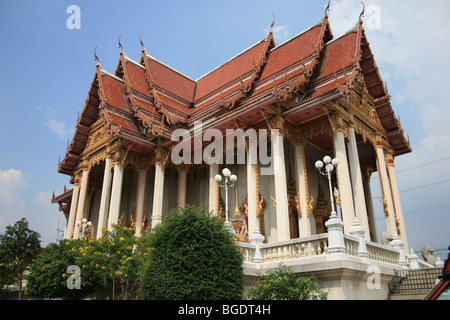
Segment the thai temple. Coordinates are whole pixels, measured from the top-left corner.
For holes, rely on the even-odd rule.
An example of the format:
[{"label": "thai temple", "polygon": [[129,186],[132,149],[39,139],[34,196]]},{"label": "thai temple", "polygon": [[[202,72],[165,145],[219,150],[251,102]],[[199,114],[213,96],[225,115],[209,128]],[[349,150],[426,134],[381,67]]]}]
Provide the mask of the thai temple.
[{"label": "thai temple", "polygon": [[[390,96],[379,72],[364,29],[361,14],[354,27],[338,38],[334,38],[328,19],[328,6],[319,22],[283,43],[275,44],[272,27],[267,36],[200,78],[192,79],[150,55],[141,40],[142,54],[136,61],[126,55],[119,39],[120,52],[116,70],[104,71],[98,58],[89,92],[77,120],[74,136],[58,166],[58,172],[68,176],[73,186],[53,198],[66,218],[64,238],[101,237],[102,229],[118,224],[132,228],[137,236],[157,225],[175,208],[195,205],[223,218],[235,234],[236,244],[244,255],[243,269],[248,284],[257,279],[257,273],[272,269],[283,263],[293,268],[296,273],[322,280],[331,299],[386,298],[388,284],[396,269],[408,268],[408,242],[394,168],[394,158],[412,151],[391,104]],[[374,171],[378,171],[384,214],[383,238],[378,236],[369,180]],[[314,164],[326,156],[338,159],[339,163],[327,177]],[[226,191],[222,172],[226,167],[238,179]],[[330,216],[334,207],[337,214]]]}]

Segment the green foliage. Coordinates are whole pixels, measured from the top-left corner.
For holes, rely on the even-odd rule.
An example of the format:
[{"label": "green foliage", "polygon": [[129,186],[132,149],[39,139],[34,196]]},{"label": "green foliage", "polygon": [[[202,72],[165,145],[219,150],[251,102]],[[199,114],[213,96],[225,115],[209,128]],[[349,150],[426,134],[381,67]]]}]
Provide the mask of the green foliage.
[{"label": "green foliage", "polygon": [[80,240],[62,241],[58,244],[52,243],[47,246],[44,253],[40,254],[30,267],[29,272],[26,278],[27,280],[26,294],[33,297],[40,298],[47,298],[77,299],[81,299],[94,290],[94,286],[88,282],[88,278],[84,274],[81,278],[83,282],[80,290],[70,290],[67,286],[67,279],[71,276],[65,273],[69,265],[76,265],[77,256],[79,252],[78,248],[84,247],[86,241]]},{"label": "green foliage", "polygon": [[[144,259],[148,252],[143,247],[146,237],[138,238],[134,236],[131,229],[115,225],[112,231],[103,228],[101,239],[77,240],[62,241],[58,245],[54,244],[49,245],[45,253],[41,254],[31,267],[28,277],[27,294],[34,297],[47,298],[80,299],[93,292],[96,286],[111,284],[113,289],[112,295],[114,299],[131,299],[136,297],[136,288],[140,282],[140,271],[144,264]],[[71,275],[66,273],[67,268],[72,265],[79,266],[81,273],[81,289],[67,289],[67,281]]]},{"label": "green foliage", "polygon": [[144,263],[144,259],[147,254],[147,250],[143,246],[143,240],[134,236],[132,229],[115,225],[114,224],[112,232],[103,228],[102,237],[97,240],[90,239],[87,243],[85,247],[79,248],[80,254],[77,259],[77,265],[81,266],[82,274],[91,279],[102,279],[104,283],[108,283],[112,285],[114,299],[130,299],[136,297],[136,289],[140,281],[140,271]]},{"label": "green foliage", "polygon": [[201,300],[238,299],[242,298],[243,283],[242,258],[235,245],[231,234],[217,217],[212,217],[205,211],[190,206],[175,211],[164,220],[163,224],[157,226],[148,238],[150,248],[149,257],[143,278],[142,289],[145,299],[184,300]]},{"label": "green foliage", "polygon": [[307,277],[297,277],[286,265],[280,265],[278,269],[262,276],[260,282],[255,286],[249,289],[248,296],[250,299],[259,300],[326,300],[328,294],[322,290],[322,288],[318,283]]},{"label": "green foliage", "polygon": [[24,272],[28,266],[37,256],[40,252],[40,237],[39,233],[29,229],[27,218],[23,218],[11,226],[7,226],[5,233],[0,235],[0,288],[6,284],[19,283],[19,299],[21,299],[22,293],[22,281]]}]

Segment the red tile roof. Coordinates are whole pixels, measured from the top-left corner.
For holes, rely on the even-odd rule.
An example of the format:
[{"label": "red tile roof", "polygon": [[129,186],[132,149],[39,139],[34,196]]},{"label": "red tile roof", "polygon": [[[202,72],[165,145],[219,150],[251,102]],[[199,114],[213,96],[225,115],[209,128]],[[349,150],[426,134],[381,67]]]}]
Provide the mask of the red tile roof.
[{"label": "red tile roof", "polygon": [[[382,124],[390,134],[391,140],[398,152],[409,152],[409,145],[403,137],[403,132],[392,110],[388,96],[367,42],[361,20],[357,26],[341,37],[333,40],[326,15],[319,23],[282,44],[276,47],[271,32],[268,37],[262,40],[197,80],[193,80],[152,57],[143,49],[140,63],[134,62],[121,51],[121,56],[115,76],[106,72],[98,65],[90,91],[73,139],[59,170],[64,173],[71,173],[86,142],[90,127],[100,116],[104,117],[112,133],[130,139],[137,138],[141,141],[150,140],[141,132],[140,123],[155,134],[169,134],[179,124],[190,124],[194,119],[201,118],[217,119],[241,110],[256,98],[266,97],[273,94],[280,99],[301,90],[306,92],[300,104],[311,101],[334,91],[339,93],[338,86],[347,81],[342,77],[344,68],[347,74],[355,70],[363,74],[369,91],[375,99],[377,111]],[[107,109],[99,115],[98,110]],[[341,74],[336,82],[336,74]]]}]

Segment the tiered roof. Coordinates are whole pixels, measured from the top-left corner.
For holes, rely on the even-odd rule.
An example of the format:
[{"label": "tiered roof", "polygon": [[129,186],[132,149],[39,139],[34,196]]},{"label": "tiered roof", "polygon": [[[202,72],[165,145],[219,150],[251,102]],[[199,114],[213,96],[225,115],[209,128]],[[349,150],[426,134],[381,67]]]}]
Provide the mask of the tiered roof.
[{"label": "tiered roof", "polygon": [[133,61],[121,49],[119,61],[114,74],[107,72],[98,63],[88,96],[76,126],[76,132],[57,171],[71,175],[80,158],[80,153],[84,150],[91,125],[101,118],[106,122],[108,132],[131,142],[133,150],[146,153],[154,149],[157,142],[165,139],[170,142],[172,131],[178,127],[192,129],[195,120],[202,120],[209,126],[221,129],[234,127],[237,120],[249,124],[264,120],[260,110],[263,105],[290,102],[288,120],[293,124],[302,123],[323,113],[323,107],[305,110],[307,106],[313,106],[347,94],[352,87],[357,75],[362,74],[369,92],[374,99],[376,110],[381,123],[388,133],[389,142],[394,148],[397,155],[411,151],[390,103],[390,97],[381,78],[363,28],[361,17],[355,27],[339,38],[334,40],[326,11],[324,17],[315,25],[276,47],[271,28],[268,36],[195,81],[154,58],[143,48],[139,62]]}]

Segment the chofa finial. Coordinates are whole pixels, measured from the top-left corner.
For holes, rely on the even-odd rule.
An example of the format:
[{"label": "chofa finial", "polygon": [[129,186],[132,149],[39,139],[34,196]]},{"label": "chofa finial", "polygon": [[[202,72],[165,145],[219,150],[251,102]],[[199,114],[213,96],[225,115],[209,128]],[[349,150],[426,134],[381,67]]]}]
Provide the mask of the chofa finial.
[{"label": "chofa finial", "polygon": [[121,34],[120,36],[119,34],[118,39],[119,49],[120,47],[122,52],[123,48],[123,47],[120,41]]},{"label": "chofa finial", "polygon": [[144,50],[145,47],[144,44],[141,38],[141,34],[140,36],[140,44]]},{"label": "chofa finial", "polygon": [[272,33],[272,30],[274,26],[275,22],[275,15],[276,14],[272,13],[273,17],[273,21],[270,27],[270,33]]},{"label": "chofa finial", "polygon": [[362,1],[361,3],[363,6],[362,12],[360,14],[359,19],[361,22],[361,20],[364,15],[365,5]]},{"label": "chofa finial", "polygon": [[95,60],[99,63],[100,63],[99,59],[96,53],[97,45],[94,49],[94,54]]},{"label": "chofa finial", "polygon": [[330,5],[331,0],[329,0],[327,6],[325,10],[325,14],[329,11]]}]

